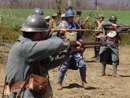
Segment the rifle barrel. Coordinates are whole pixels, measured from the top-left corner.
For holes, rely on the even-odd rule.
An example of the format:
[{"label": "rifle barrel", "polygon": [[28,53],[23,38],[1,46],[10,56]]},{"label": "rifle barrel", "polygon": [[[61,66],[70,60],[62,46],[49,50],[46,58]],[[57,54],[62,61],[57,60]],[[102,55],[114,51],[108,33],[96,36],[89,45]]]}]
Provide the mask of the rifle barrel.
[{"label": "rifle barrel", "polygon": [[[96,45],[101,46],[103,45],[102,42],[82,42],[84,46],[85,46],[89,45],[87,46],[91,45],[95,45],[96,48]],[[75,47],[76,45],[77,47],[76,41],[72,41],[71,40],[70,45]]]},{"label": "rifle barrel", "polygon": [[102,45],[92,45],[90,46],[84,46],[84,48],[91,48],[96,47],[100,47]]},{"label": "rifle barrel", "polygon": [[61,30],[68,31],[89,31],[87,32],[93,31],[98,32],[100,30],[88,29],[51,29],[52,34],[54,32],[60,32]]},{"label": "rifle barrel", "polygon": [[118,25],[116,26],[123,27],[130,27],[130,25]]},{"label": "rifle barrel", "polygon": [[102,42],[83,42],[84,45],[102,45]]}]

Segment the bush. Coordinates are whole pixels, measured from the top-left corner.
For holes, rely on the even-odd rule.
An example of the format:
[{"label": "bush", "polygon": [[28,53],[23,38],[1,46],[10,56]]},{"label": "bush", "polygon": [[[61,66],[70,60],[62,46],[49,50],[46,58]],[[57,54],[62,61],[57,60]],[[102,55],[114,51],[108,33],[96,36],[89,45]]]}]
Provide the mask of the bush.
[{"label": "bush", "polygon": [[18,24],[17,26],[7,26],[6,24],[2,24],[0,27],[0,42],[5,43],[14,43],[20,34],[19,28]]}]

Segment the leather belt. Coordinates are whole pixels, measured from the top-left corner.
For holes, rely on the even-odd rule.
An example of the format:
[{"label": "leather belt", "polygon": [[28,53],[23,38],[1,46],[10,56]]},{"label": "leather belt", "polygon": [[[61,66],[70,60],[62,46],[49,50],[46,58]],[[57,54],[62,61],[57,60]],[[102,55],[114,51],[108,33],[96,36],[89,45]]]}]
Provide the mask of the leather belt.
[{"label": "leather belt", "polygon": [[10,85],[10,87],[11,91],[15,89],[17,89],[22,88],[25,82],[26,81],[21,81],[19,82],[15,82],[14,84]]}]

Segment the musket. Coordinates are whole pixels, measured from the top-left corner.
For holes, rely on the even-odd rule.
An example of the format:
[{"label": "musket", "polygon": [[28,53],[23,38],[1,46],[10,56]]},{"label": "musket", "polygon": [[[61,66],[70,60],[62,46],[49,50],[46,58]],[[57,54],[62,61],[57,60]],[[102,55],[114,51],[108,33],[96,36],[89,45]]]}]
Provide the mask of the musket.
[{"label": "musket", "polygon": [[[101,41],[99,42],[81,42],[84,47],[93,45],[94,47],[99,46],[97,47],[104,46],[112,46],[116,44],[109,44],[105,42]],[[77,46],[78,46],[76,42],[77,41],[70,41],[70,46],[76,47]]]},{"label": "musket", "polygon": [[113,26],[110,26],[106,27],[106,30],[115,30],[119,33],[130,33],[130,27],[124,27],[114,28]]},{"label": "musket", "polygon": [[56,32],[60,32],[61,30],[68,31],[83,31],[86,32],[84,31],[91,32],[103,32],[98,30],[92,29],[51,29],[51,33]]},{"label": "musket", "polygon": [[117,27],[130,27],[130,25],[117,25]]},{"label": "musket", "polygon": [[84,46],[85,50],[87,48],[99,47],[102,45],[91,45],[89,46]]},{"label": "musket", "polygon": [[[130,29],[130,25],[117,25],[117,28],[116,29]],[[116,28],[115,27],[111,25],[108,25],[104,27],[107,29],[114,29]]]},{"label": "musket", "polygon": [[[81,42],[84,48],[90,46],[96,47],[105,46],[112,47],[110,46],[120,45],[118,44],[110,44],[103,41],[99,41],[101,42]],[[77,41],[70,41],[70,46],[71,46],[75,47],[78,46],[76,42]]]},{"label": "musket", "polygon": [[[84,46],[87,45],[102,45],[104,43],[100,42],[81,42]],[[76,41],[70,41],[70,46],[77,46]]]},{"label": "musket", "polygon": [[117,25],[117,28],[116,28],[113,26],[106,26],[105,29],[108,30],[115,30],[119,33],[130,33],[130,25]]}]

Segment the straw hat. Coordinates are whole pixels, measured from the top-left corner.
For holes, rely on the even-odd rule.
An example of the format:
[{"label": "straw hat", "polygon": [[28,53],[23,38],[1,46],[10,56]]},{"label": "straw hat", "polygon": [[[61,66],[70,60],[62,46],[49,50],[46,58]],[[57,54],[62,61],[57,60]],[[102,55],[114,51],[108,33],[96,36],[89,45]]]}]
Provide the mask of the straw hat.
[{"label": "straw hat", "polygon": [[43,19],[50,19],[50,16],[47,16]]},{"label": "straw hat", "polygon": [[77,13],[81,13],[83,11],[81,10],[76,10]]},{"label": "straw hat", "polygon": [[65,14],[63,14],[62,13],[61,18],[65,17]]},{"label": "straw hat", "polygon": [[52,16],[55,17],[57,16],[57,13],[53,13]]},{"label": "straw hat", "polygon": [[97,16],[100,18],[104,18],[104,16],[102,15]]}]

